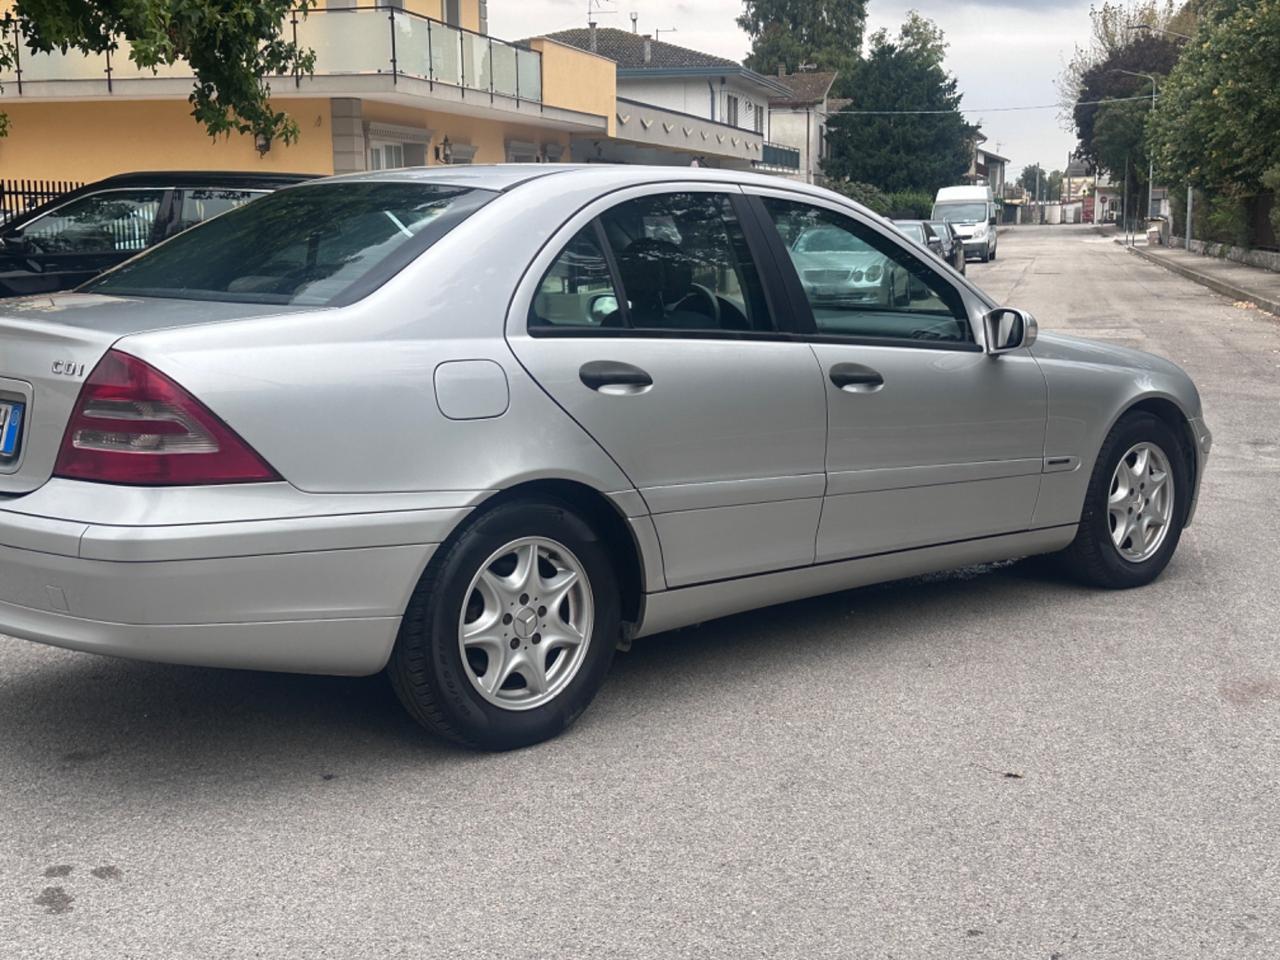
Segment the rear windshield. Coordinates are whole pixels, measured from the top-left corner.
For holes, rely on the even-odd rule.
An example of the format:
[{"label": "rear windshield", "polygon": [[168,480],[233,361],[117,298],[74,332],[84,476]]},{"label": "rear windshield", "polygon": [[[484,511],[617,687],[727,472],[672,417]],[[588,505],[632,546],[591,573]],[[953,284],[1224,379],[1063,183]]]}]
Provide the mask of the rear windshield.
[{"label": "rear windshield", "polygon": [[897,225],[900,231],[912,239],[919,243],[924,243],[925,237],[923,227],[918,223],[898,223]]},{"label": "rear windshield", "polygon": [[231,211],[178,236],[80,288],[100,294],[320,306],[350,303],[377,288],[496,194],[469,188],[421,183],[350,181],[311,185],[283,190]]}]

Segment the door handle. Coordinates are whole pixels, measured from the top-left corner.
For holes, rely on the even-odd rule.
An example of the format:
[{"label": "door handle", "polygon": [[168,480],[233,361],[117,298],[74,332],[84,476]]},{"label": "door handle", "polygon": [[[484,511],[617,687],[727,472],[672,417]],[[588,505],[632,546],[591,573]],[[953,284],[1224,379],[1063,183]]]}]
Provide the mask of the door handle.
[{"label": "door handle", "polygon": [[579,379],[588,388],[608,395],[625,396],[645,393],[653,386],[653,379],[646,371],[633,365],[616,361],[594,361],[584,364],[579,371]]},{"label": "door handle", "polygon": [[846,392],[855,393],[867,393],[876,392],[884,386],[884,378],[879,372],[865,365],[854,363],[838,363],[830,369],[829,378],[836,387]]}]

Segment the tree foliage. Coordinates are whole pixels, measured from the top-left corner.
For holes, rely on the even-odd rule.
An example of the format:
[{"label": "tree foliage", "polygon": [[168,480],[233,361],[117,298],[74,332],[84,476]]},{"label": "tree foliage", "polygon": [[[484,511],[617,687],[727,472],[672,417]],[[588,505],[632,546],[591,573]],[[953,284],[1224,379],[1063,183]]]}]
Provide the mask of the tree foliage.
[{"label": "tree foliage", "polygon": [[871,36],[867,55],[852,75],[850,111],[939,111],[934,113],[881,115],[851,113],[832,118],[829,128],[830,157],[823,166],[829,177],[870,183],[885,191],[923,190],[930,192],[959,180],[969,166],[977,127],[966,122],[959,109],[962,98],[955,79],[942,66],[947,44],[941,31],[933,22],[912,11],[895,37],[882,30]]},{"label": "tree foliage", "polygon": [[744,0],[742,13],[736,21],[752,40],[751,51],[745,62],[748,67],[762,73],[773,74],[781,63],[791,72],[797,72],[802,64],[814,64],[819,70],[838,71],[837,92],[847,89],[857,63],[862,44],[866,15],[866,0]]},{"label": "tree foliage", "polygon": [[1064,172],[1059,170],[1045,171],[1038,163],[1024,167],[1018,178],[1018,184],[1022,186],[1029,197],[1035,199],[1039,190],[1038,197],[1049,200],[1055,200],[1061,197],[1064,177]]},{"label": "tree foliage", "polygon": [[270,107],[268,77],[313,70],[314,53],[299,48],[283,36],[289,10],[314,8],[315,0],[15,0],[0,29],[0,71],[9,71],[21,49],[33,53],[78,51],[87,55],[115,51],[122,39],[129,43],[129,58],[143,70],[186,60],[194,73],[195,83],[189,98],[193,116],[214,137],[234,132],[293,142],[299,133],[295,121]]},{"label": "tree foliage", "polygon": [[1244,196],[1259,190],[1268,171],[1280,162],[1280,0],[1206,0],[1199,6],[1200,17],[1195,37],[1168,78],[1150,127],[1148,141],[1162,177]]}]

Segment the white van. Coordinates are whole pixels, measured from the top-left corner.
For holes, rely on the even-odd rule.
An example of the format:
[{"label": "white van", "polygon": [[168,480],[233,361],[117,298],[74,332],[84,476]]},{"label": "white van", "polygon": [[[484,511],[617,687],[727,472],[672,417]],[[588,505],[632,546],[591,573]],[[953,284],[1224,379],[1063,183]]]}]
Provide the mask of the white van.
[{"label": "white van", "polygon": [[990,186],[955,186],[940,189],[936,196],[931,219],[950,222],[963,243],[966,257],[976,256],[983,262],[996,259],[997,249],[996,207]]}]

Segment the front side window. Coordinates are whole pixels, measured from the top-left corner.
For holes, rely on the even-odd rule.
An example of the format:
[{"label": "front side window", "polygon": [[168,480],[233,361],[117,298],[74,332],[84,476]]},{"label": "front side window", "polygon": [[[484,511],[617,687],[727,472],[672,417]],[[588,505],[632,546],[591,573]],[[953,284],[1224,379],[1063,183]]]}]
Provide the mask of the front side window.
[{"label": "front side window", "polygon": [[157,215],[165,191],[160,189],[110,191],[81,197],[57,208],[29,223],[22,229],[22,235],[36,252],[44,254],[131,253],[143,250],[151,244]]},{"label": "front side window", "polygon": [[850,217],[799,202],[769,198],[761,198],[786,247],[812,309],[818,334],[874,340],[973,342],[966,312],[958,292],[911,252]]},{"label": "front side window", "polygon": [[352,181],[314,184],[282,190],[231,211],[181,235],[97,279],[84,288],[103,294],[322,306],[357,298],[388,279],[495,195],[491,192],[461,187],[407,182]]}]

